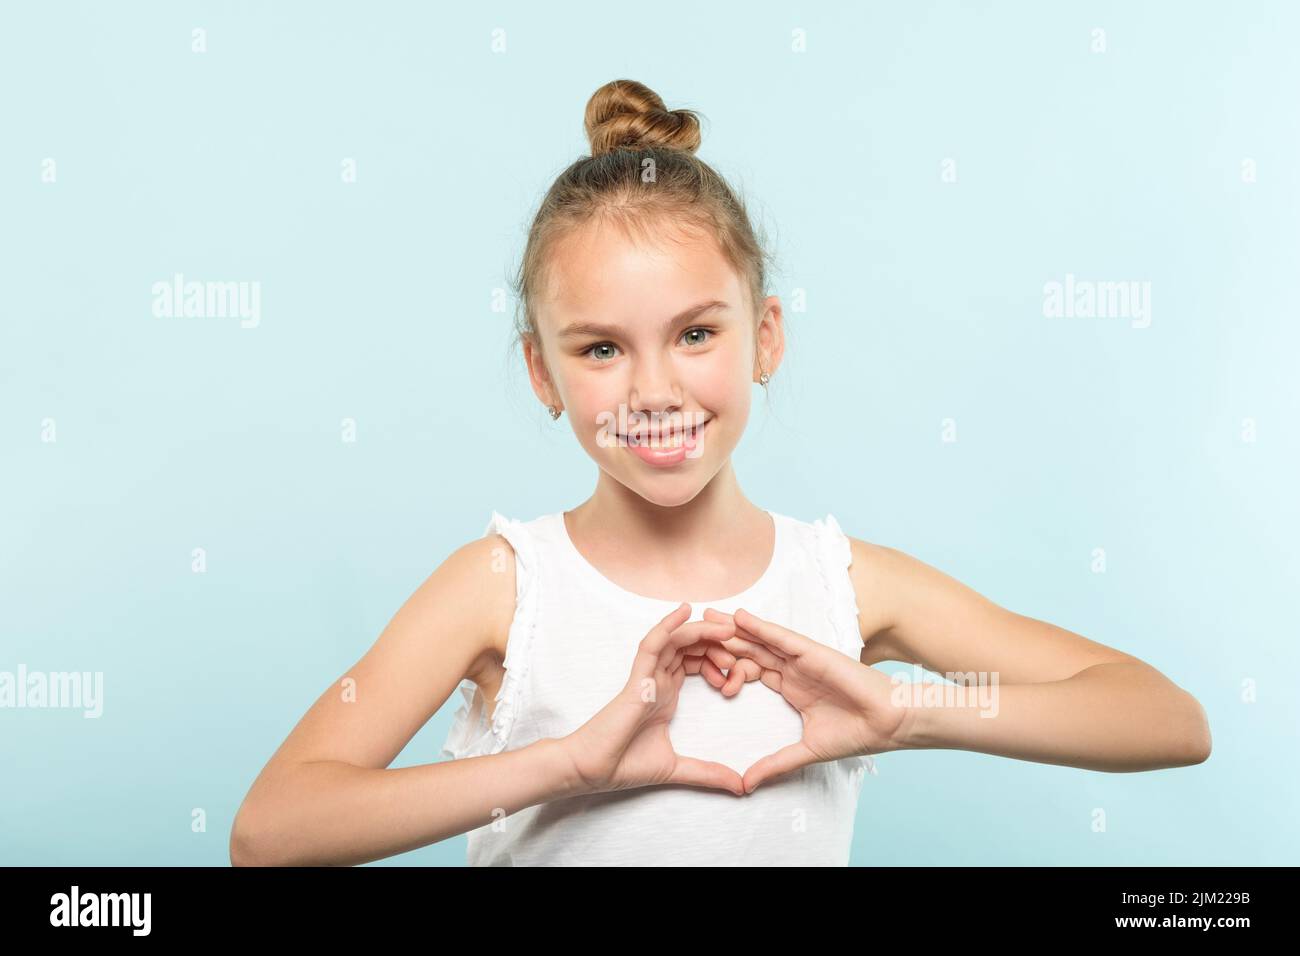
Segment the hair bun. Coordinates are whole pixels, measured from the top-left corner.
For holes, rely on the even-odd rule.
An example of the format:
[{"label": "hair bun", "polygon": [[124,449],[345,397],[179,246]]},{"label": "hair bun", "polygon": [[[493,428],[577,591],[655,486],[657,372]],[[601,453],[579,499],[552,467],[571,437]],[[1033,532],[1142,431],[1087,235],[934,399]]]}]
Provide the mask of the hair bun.
[{"label": "hair bun", "polygon": [[672,148],[694,153],[701,143],[700,123],[696,113],[688,109],[668,110],[660,96],[648,87],[634,80],[621,79],[606,83],[593,94],[586,107],[584,123],[593,157],[621,148],[633,149],[649,147]]}]

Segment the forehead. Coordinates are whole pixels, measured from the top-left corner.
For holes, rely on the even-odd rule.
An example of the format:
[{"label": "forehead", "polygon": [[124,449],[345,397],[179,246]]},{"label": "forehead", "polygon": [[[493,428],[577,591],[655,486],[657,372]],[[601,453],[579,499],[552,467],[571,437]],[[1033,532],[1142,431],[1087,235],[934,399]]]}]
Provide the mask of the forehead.
[{"label": "forehead", "polygon": [[631,234],[611,222],[595,220],[565,235],[553,248],[539,313],[552,319],[587,318],[598,312],[602,321],[631,321],[635,319],[662,319],[702,300],[721,299],[740,307],[743,293],[739,278],[712,236],[700,231],[651,227]]}]

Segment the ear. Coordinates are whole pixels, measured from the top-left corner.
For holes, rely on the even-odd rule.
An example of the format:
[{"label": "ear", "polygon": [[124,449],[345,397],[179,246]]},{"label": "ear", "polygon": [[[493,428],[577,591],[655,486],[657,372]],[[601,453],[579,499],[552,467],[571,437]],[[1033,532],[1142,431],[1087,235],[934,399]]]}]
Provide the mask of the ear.
[{"label": "ear", "polygon": [[781,362],[784,352],[783,312],[779,297],[771,295],[764,300],[763,313],[756,328],[755,363],[753,371],[753,381],[758,382],[761,372],[765,370],[771,375],[775,373]]},{"label": "ear", "polygon": [[535,338],[530,335],[523,338],[523,351],[531,385],[535,394],[544,405],[554,404],[558,409],[563,409],[563,404],[545,363],[540,345]]}]

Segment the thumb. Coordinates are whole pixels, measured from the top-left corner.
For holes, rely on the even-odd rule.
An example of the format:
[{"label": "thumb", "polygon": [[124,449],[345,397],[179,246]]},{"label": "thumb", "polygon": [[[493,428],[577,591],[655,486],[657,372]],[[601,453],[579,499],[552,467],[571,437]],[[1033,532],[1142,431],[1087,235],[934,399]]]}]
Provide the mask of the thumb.
[{"label": "thumb", "polygon": [[798,769],[812,762],[812,755],[801,741],[788,745],[773,753],[763,757],[749,767],[743,776],[744,792],[748,794],[768,780]]},{"label": "thumb", "polygon": [[738,796],[743,794],[743,780],[734,769],[721,763],[678,755],[676,765],[667,782],[717,789],[726,790]]}]

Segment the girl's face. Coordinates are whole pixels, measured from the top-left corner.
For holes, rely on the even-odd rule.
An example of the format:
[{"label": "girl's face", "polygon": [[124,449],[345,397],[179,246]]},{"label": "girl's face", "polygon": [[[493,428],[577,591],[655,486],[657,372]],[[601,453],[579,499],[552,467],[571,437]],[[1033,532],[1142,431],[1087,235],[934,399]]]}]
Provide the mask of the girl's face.
[{"label": "girl's face", "polygon": [[747,424],[753,384],[763,370],[774,374],[783,352],[782,310],[777,297],[767,297],[757,330],[747,288],[708,235],[678,234],[663,241],[634,241],[619,228],[594,222],[559,242],[550,265],[550,284],[536,310],[541,350],[525,342],[525,356],[535,394],[567,412],[579,442],[603,471],[648,501],[663,506],[676,506],[692,500],[727,463]]}]

